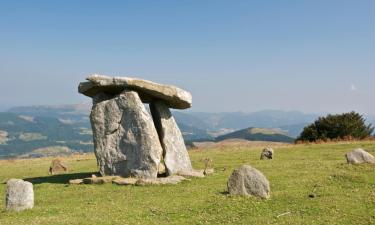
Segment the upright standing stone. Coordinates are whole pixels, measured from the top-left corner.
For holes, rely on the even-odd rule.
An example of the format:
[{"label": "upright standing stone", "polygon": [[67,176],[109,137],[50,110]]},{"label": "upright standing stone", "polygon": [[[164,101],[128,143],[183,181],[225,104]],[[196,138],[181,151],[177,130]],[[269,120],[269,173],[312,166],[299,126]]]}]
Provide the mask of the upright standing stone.
[{"label": "upright standing stone", "polygon": [[102,93],[95,95],[93,99],[93,108],[90,116],[94,139],[95,151],[101,175],[119,175],[125,177],[132,176],[142,178],[156,178],[160,161],[162,156],[162,148],[151,116],[144,106],[137,93],[133,91],[126,90],[115,96]]},{"label": "upright standing stone", "polygon": [[164,152],[164,160],[167,171],[169,175],[180,173],[189,173],[192,171],[192,167],[188,153],[181,132],[176,123],[168,107],[161,101],[157,101],[150,104],[150,108],[159,136]]},{"label": "upright standing stone", "polygon": [[6,209],[12,211],[20,211],[33,208],[34,204],[34,196],[33,187],[32,183],[18,179],[11,179],[7,182],[6,191]]}]

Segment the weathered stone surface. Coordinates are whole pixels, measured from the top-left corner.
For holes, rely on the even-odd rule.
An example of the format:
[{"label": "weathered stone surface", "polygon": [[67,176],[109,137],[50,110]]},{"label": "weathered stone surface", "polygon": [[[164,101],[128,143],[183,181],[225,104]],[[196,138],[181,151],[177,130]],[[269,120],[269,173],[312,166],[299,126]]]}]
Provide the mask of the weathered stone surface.
[{"label": "weathered stone surface", "polygon": [[118,176],[107,176],[99,177],[93,176],[90,178],[85,178],[81,181],[85,184],[101,184],[110,183],[114,180],[119,179],[121,178]]},{"label": "weathered stone surface", "polygon": [[173,175],[168,177],[153,179],[139,179],[136,183],[137,186],[155,185],[173,184],[176,184],[181,182],[184,180],[186,180],[187,179],[181,176]]},{"label": "weathered stone surface", "polygon": [[115,97],[100,93],[93,98],[93,107],[90,116],[94,139],[95,153],[99,166],[100,172],[103,176],[108,175],[119,175],[123,177],[156,178],[160,161],[162,156],[163,151],[151,116],[145,108],[137,93],[133,91],[125,90]]},{"label": "weathered stone surface", "polygon": [[68,171],[68,166],[65,164],[59,159],[54,159],[53,161],[52,159],[51,165],[49,169],[49,173],[52,174],[52,175],[57,174],[63,173]]},{"label": "weathered stone surface", "polygon": [[26,209],[30,209],[34,207],[34,196],[33,187],[32,183],[18,179],[11,179],[7,182],[6,191],[6,209],[12,211],[21,211]]},{"label": "weathered stone surface", "polygon": [[112,77],[101,75],[93,74],[86,78],[89,82],[81,82],[79,85],[78,91],[86,96],[93,97],[100,93],[105,93],[111,95],[116,95],[120,93],[124,90],[134,90],[138,92],[141,98],[144,103],[149,103],[155,100],[159,99],[165,101],[169,108],[183,109],[190,108],[192,104],[192,97],[190,93],[174,86],[160,84],[145,80],[135,78],[121,77]]},{"label": "weathered stone surface", "polygon": [[185,145],[183,137],[180,130],[177,125],[168,107],[162,102],[158,101],[150,104],[150,108],[151,112],[164,152],[164,160],[168,175],[180,173],[189,173],[192,169],[190,158]]},{"label": "weathered stone surface", "polygon": [[72,179],[74,180],[69,180],[69,184],[74,185],[84,184],[83,183],[83,179]]},{"label": "weathered stone surface", "polygon": [[346,158],[348,163],[353,164],[357,164],[366,163],[375,164],[375,157],[361,148],[358,148],[346,154]]},{"label": "weathered stone surface", "polygon": [[138,180],[137,178],[118,178],[112,181],[113,184],[122,185],[135,185]]},{"label": "weathered stone surface", "polygon": [[261,160],[266,160],[274,158],[273,157],[274,151],[272,148],[266,147],[268,148],[263,149],[260,157]]},{"label": "weathered stone surface", "polygon": [[214,168],[208,168],[204,170],[203,173],[205,176],[208,175],[214,174],[215,171]]},{"label": "weathered stone surface", "polygon": [[269,182],[265,176],[259,171],[252,167],[248,165],[243,165],[238,169],[234,170],[228,180],[228,190],[230,194],[236,195],[240,195],[249,196],[249,195],[256,196],[262,198],[270,198],[270,189]]},{"label": "weathered stone surface", "polygon": [[201,178],[205,177],[204,172],[204,170],[193,170],[191,171],[180,172],[176,174],[178,175],[186,177],[196,177]]},{"label": "weathered stone surface", "polygon": [[166,168],[164,162],[161,162],[158,167],[158,175],[165,175],[167,173]]}]

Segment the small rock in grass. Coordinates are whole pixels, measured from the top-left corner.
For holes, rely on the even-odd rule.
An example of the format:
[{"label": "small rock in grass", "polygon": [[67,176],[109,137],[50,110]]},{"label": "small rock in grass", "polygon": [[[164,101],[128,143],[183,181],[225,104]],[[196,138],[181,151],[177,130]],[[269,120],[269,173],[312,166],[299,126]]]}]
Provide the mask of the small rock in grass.
[{"label": "small rock in grass", "polygon": [[263,149],[263,151],[262,151],[260,159],[262,160],[266,160],[274,158],[273,157],[274,151],[272,148],[266,147],[268,148]]},{"label": "small rock in grass", "polygon": [[136,178],[118,178],[112,181],[113,184],[122,185],[132,185],[137,184],[135,183],[139,180]]},{"label": "small rock in grass", "polygon": [[84,178],[83,181],[84,184],[100,184],[111,183],[113,180],[121,178],[118,176],[112,176],[96,177],[95,175],[90,178]]},{"label": "small rock in grass", "polygon": [[361,148],[358,148],[346,154],[346,158],[348,163],[351,164],[359,164],[366,163],[375,164],[375,157]]},{"label": "small rock in grass", "polygon": [[186,177],[196,177],[201,178],[205,177],[204,172],[203,170],[192,170],[188,172],[184,171],[186,172],[180,172],[176,175],[178,175]]},{"label": "small rock in grass", "polygon": [[243,165],[238,169],[234,170],[230,177],[229,177],[227,185],[228,185],[228,192],[233,195],[254,196],[262,198],[270,198],[270,187],[269,182],[265,176],[261,172],[254,168],[248,165]]},{"label": "small rock in grass", "polygon": [[213,169],[215,168],[207,168],[209,169],[205,169],[203,172],[203,173],[205,176],[208,175],[213,174],[215,170]]},{"label": "small rock in grass", "polygon": [[69,180],[69,184],[75,185],[82,184],[83,184],[83,179],[72,179],[74,180]]},{"label": "small rock in grass", "polygon": [[64,173],[68,171],[69,169],[67,165],[63,163],[60,159],[54,159],[53,161],[52,159],[51,165],[49,169],[49,173],[53,175],[56,174]]},{"label": "small rock in grass", "polygon": [[312,193],[308,195],[310,199],[311,198],[315,198],[316,196],[316,194],[314,193]]}]

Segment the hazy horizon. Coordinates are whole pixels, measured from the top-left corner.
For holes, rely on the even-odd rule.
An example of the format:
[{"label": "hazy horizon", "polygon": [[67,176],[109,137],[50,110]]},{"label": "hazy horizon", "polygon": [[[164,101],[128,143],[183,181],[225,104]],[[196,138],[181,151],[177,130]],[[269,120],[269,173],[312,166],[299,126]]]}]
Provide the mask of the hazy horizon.
[{"label": "hazy horizon", "polygon": [[338,113],[354,110],[367,115],[375,115],[374,93],[375,75],[375,1],[328,1],[300,1],[296,2],[264,1],[139,1],[135,2],[123,1],[101,2],[97,1],[31,2],[5,2],[0,9],[1,16],[0,57],[0,111],[16,106],[74,104],[91,101],[86,97],[77,93],[77,85],[92,73],[120,76],[124,75],[142,78],[157,82],[176,85],[191,92],[193,96],[193,112],[253,112],[271,109],[309,113],[329,112]]},{"label": "hazy horizon", "polygon": [[[284,112],[296,112],[301,113],[307,115],[318,115],[316,116],[331,114],[338,114],[348,112],[350,111],[341,111],[343,112],[337,111],[313,111],[309,112],[296,109],[291,109],[287,110],[281,109],[272,109],[270,108],[266,109],[262,109],[251,111],[236,110],[230,111],[196,111],[191,108],[189,109],[182,110],[176,109],[172,109],[172,111],[175,111],[185,113],[213,113],[211,114],[219,113],[217,114],[226,113],[242,113],[247,114],[263,112],[277,111]],[[33,105],[16,105],[8,107],[1,107],[0,105],[0,112],[6,112],[12,109],[12,108],[23,107],[34,107],[43,106],[41,107],[50,106],[52,107],[67,106],[83,104],[87,104],[91,102],[92,101],[86,101],[86,102],[66,104],[57,104],[37,105],[39,104]],[[375,114],[361,112],[359,111],[355,111],[362,114],[363,115],[367,116],[372,119],[375,119]]]}]

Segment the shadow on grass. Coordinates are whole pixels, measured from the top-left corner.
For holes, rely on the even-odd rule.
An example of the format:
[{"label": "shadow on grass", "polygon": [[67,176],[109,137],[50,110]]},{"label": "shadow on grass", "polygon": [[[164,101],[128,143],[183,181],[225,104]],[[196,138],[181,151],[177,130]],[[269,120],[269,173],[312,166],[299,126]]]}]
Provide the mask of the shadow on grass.
[{"label": "shadow on grass", "polygon": [[69,182],[69,180],[76,179],[81,179],[89,177],[93,174],[97,176],[99,176],[99,173],[97,172],[88,172],[84,173],[79,173],[63,174],[53,175],[42,177],[37,177],[27,178],[23,180],[28,181],[32,183],[33,184],[51,183],[54,184],[68,184]]},{"label": "shadow on grass", "polygon": [[220,192],[219,193],[219,194],[228,196],[229,195],[231,194],[227,191],[222,191]]}]

